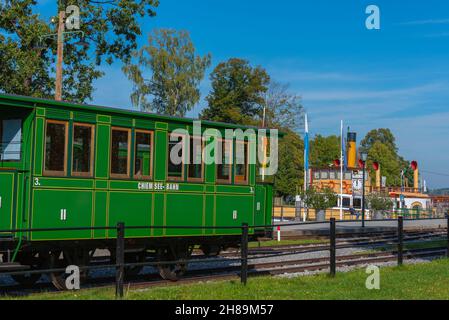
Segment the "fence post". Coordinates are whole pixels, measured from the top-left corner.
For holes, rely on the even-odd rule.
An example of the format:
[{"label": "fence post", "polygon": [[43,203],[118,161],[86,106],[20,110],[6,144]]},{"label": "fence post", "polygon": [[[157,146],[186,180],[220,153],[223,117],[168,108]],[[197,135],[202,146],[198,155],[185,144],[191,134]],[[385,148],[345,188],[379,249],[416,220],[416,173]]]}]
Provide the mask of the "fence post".
[{"label": "fence post", "polygon": [[241,250],[241,284],[242,282],[245,286],[247,282],[248,270],[248,224],[243,222],[242,227]]},{"label": "fence post", "polygon": [[333,278],[336,274],[336,222],[335,218],[331,218],[330,221],[330,274]]},{"label": "fence post", "polygon": [[116,298],[123,298],[124,293],[123,289],[124,285],[124,249],[125,227],[124,222],[118,222],[117,225],[117,232],[116,255]]},{"label": "fence post", "polygon": [[281,219],[282,223],[284,220],[284,207],[285,206],[281,205]]},{"label": "fence post", "polygon": [[401,266],[403,263],[403,218],[404,217],[400,216],[398,218],[398,251],[397,255],[398,259],[398,266]]},{"label": "fence post", "polygon": [[449,212],[446,216],[447,222],[447,257],[449,257]]}]

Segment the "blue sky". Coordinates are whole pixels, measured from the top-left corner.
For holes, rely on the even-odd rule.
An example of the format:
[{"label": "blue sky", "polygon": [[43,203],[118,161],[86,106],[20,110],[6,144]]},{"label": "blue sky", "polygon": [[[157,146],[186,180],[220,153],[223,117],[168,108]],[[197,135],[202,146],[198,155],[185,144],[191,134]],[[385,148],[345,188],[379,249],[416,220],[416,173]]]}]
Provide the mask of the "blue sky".
[{"label": "blue sky", "polygon": [[[145,35],[154,28],[165,27],[188,30],[200,54],[211,53],[213,58],[211,70],[218,63],[232,57],[246,58],[253,64],[265,67],[273,79],[280,82],[289,83],[292,91],[302,96],[304,105],[309,113],[311,134],[339,134],[339,124],[341,119],[359,134],[359,141],[370,129],[384,127],[391,128],[397,138],[400,153],[408,159],[418,161],[422,170],[448,174],[447,176],[422,172],[430,187],[449,187],[449,1],[445,0],[407,1],[374,0],[370,1],[282,0],[277,1],[259,0],[194,0],[188,1],[160,0],[157,17],[142,21],[145,31],[140,42],[145,43]],[[108,74],[96,83],[96,90],[93,103],[121,107],[129,107],[130,84],[121,72],[121,64],[102,68]],[[372,3],[380,7],[381,13],[381,30],[366,30],[365,25],[365,8]],[[56,10],[53,1],[43,0],[40,8],[42,15],[48,15]],[[207,76],[201,85],[204,98],[210,87]],[[196,117],[205,105],[203,101],[188,116]]]}]

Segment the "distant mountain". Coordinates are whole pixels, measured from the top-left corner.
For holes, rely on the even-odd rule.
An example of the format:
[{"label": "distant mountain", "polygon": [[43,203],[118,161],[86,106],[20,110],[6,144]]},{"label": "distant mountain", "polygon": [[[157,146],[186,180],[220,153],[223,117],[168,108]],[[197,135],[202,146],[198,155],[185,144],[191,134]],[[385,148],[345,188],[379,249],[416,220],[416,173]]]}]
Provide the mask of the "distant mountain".
[{"label": "distant mountain", "polygon": [[430,191],[430,194],[435,195],[449,195],[449,188],[443,188],[441,189],[435,189]]}]

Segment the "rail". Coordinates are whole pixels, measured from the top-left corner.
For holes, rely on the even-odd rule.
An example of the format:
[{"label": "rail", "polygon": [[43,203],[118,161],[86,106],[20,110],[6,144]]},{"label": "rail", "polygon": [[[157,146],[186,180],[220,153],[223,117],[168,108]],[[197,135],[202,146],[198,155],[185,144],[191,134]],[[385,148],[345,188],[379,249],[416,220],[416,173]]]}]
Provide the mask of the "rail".
[{"label": "rail", "polygon": [[[249,251],[248,247],[250,230],[259,229],[264,228],[274,230],[279,227],[285,227],[285,224],[256,225],[249,225],[243,222],[241,226],[125,226],[125,223],[119,222],[116,226],[94,227],[47,228],[33,228],[6,230],[0,230],[0,233],[8,233],[13,234],[22,232],[47,232],[85,230],[115,230],[117,233],[115,251],[116,260],[114,264],[98,265],[88,265],[79,267],[80,270],[89,270],[111,268],[115,268],[115,277],[116,299],[122,299],[124,295],[124,290],[125,268],[134,267],[172,265],[181,263],[196,262],[196,263],[205,262],[211,263],[216,262],[240,262],[240,280],[243,285],[246,285],[248,277],[248,261],[257,258],[249,256]],[[127,263],[125,259],[126,239],[126,231],[137,229],[193,229],[197,230],[212,229],[232,229],[241,231],[236,235],[241,235],[240,246],[240,256],[234,259],[222,258],[186,259],[179,259],[175,261],[147,261],[143,262]],[[274,257],[294,255],[310,252],[329,251],[329,272],[331,276],[335,276],[337,272],[337,249],[345,248],[345,246],[337,246],[337,234],[336,229],[337,223],[345,223],[350,221],[337,221],[334,217],[327,221],[301,222],[287,224],[287,226],[301,226],[321,224],[329,226],[329,242],[327,246],[316,247],[306,251],[272,254],[263,257]],[[400,216],[396,219],[388,219],[388,221],[397,221],[396,243],[397,247],[397,264],[402,266],[404,254],[404,218]],[[66,272],[66,268],[52,268],[50,269],[38,269],[1,272],[0,275],[18,275],[39,274],[59,272]],[[447,237],[446,256],[449,256],[449,215],[446,215]],[[416,220],[432,220],[437,218],[428,218]],[[385,219],[371,221],[386,221]]]}]

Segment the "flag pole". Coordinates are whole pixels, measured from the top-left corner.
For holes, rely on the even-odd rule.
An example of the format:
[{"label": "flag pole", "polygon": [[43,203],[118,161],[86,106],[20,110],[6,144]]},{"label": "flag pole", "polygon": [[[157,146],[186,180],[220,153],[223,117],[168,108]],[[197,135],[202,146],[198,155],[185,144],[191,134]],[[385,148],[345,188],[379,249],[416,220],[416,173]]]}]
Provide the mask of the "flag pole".
[{"label": "flag pole", "polygon": [[341,150],[340,161],[340,220],[343,220],[343,173],[344,159],[343,150],[344,146],[343,127],[343,120],[341,120],[341,145],[340,152]]},{"label": "flag pole", "polygon": [[304,146],[304,191],[307,191],[307,184],[308,166],[308,122],[308,118],[306,113],[305,115],[305,127]]},{"label": "flag pole", "polygon": [[[304,146],[304,194],[306,193],[308,184],[309,164],[308,165],[309,151],[309,136],[308,119],[307,112],[305,115],[305,125]],[[303,213],[303,221],[305,222],[307,218],[307,217],[306,207]]]}]

